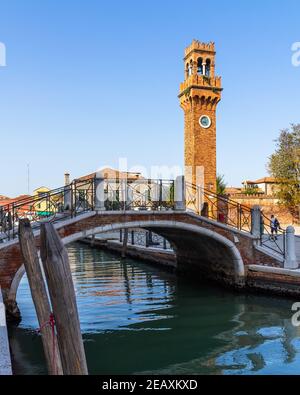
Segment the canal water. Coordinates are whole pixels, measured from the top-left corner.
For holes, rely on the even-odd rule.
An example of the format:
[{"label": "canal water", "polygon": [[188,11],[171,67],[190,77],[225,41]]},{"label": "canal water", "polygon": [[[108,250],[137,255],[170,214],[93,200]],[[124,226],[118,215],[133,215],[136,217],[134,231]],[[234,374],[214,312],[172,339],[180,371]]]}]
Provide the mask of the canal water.
[{"label": "canal water", "polygon": [[[122,262],[117,255],[92,248],[83,244],[77,243],[68,247],[71,266],[77,297],[80,318],[89,371],[92,374],[300,374],[300,329],[291,325],[291,312],[292,300],[262,296],[238,294],[213,285],[201,282],[196,278],[190,279],[177,277],[171,273],[137,260],[128,259]],[[34,331],[38,326],[26,277],[23,277],[17,296],[23,319],[19,327],[10,327],[9,332],[15,374],[46,374],[40,337],[34,336]]]}]

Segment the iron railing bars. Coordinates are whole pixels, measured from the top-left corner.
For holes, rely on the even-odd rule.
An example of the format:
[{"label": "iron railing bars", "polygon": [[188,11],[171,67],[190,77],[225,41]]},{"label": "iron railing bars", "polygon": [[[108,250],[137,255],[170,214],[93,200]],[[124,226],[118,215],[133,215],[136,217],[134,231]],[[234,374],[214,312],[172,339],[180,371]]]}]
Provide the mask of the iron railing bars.
[{"label": "iron railing bars", "polygon": [[[36,196],[26,197],[6,206],[0,206],[0,219],[1,241],[7,241],[17,237],[17,229],[19,218],[29,218],[34,229],[39,227],[41,221],[50,219],[55,222],[69,217],[73,218],[85,212],[95,210],[95,184],[96,176],[84,180],[76,179],[69,185]],[[175,208],[175,180],[155,179],[125,180],[105,179],[104,190],[105,207],[107,211],[115,210],[119,211],[134,210],[152,210],[161,211]],[[191,211],[243,231],[251,232],[252,209],[224,196],[219,195],[214,192],[187,182],[185,191],[186,210]],[[271,234],[269,227],[269,218],[262,216],[265,220],[263,234],[268,235],[267,239],[262,235],[260,244],[284,256],[285,256],[285,230],[279,230],[282,243],[275,239],[270,241]],[[69,193],[71,207],[65,208],[65,201],[66,193]]]},{"label": "iron railing bars", "polygon": [[[270,223],[270,218],[268,218],[265,214],[261,214],[261,230],[260,245],[271,250],[276,253],[282,255],[285,259],[286,253],[286,230],[280,227],[277,230],[277,235],[275,232],[272,236],[272,231]],[[282,245],[280,244],[280,240],[282,241]]]}]

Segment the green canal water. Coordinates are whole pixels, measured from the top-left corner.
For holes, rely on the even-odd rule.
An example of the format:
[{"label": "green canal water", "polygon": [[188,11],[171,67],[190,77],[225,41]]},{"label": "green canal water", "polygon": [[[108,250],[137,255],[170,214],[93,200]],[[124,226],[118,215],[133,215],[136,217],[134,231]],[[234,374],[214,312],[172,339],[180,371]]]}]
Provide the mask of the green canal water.
[{"label": "green canal water", "polygon": [[[294,300],[251,295],[239,294],[200,281],[196,278],[190,279],[177,277],[171,273],[136,260],[128,259],[121,263],[118,256],[77,243],[68,247],[71,266],[77,297],[79,312],[89,370],[90,374],[272,374],[300,374],[300,329],[291,325],[291,307]],[[23,319],[19,327],[10,327],[9,333],[14,365],[15,374],[46,374],[40,337],[33,337],[33,330],[38,326],[27,281],[24,276],[18,291],[18,301]]]}]

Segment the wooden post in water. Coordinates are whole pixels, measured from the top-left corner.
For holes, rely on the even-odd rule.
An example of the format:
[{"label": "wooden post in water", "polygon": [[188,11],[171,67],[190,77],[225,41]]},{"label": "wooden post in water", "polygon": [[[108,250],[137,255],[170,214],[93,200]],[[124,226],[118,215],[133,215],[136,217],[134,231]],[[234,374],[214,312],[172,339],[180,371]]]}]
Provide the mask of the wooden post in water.
[{"label": "wooden post in water", "polygon": [[124,229],[123,243],[122,247],[122,251],[121,256],[123,260],[124,258],[125,260],[127,251],[128,235],[128,228]]},{"label": "wooden post in water", "polygon": [[95,234],[91,236],[90,247],[93,248],[95,244]]},{"label": "wooden post in water", "polygon": [[48,371],[50,375],[61,375],[63,374],[60,356],[56,336],[49,323],[50,319],[51,311],[50,303],[48,298],[37,251],[33,234],[29,219],[19,219],[19,237],[20,247],[30,287],[30,289],[40,327],[40,332],[42,336],[42,340]]},{"label": "wooden post in water", "polygon": [[67,251],[52,223],[45,223],[41,225],[41,257],[43,264],[48,285],[48,288],[56,324],[58,342],[64,375],[88,375],[86,359],[81,332],[74,288]]}]

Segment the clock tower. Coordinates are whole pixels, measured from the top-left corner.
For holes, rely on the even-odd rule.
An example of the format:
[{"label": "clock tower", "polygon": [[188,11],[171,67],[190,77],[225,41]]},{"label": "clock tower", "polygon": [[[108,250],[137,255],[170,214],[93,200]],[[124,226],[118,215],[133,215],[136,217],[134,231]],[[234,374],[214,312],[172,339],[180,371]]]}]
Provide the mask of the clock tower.
[{"label": "clock tower", "polygon": [[185,80],[180,86],[180,92],[179,96],[181,108],[184,110],[185,146],[185,173],[186,181],[199,185],[202,184],[207,190],[216,191],[216,111],[217,105],[221,99],[221,77],[215,77],[215,47],[214,43],[204,43],[194,40],[190,46],[185,51],[184,63],[185,67]]}]

